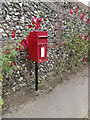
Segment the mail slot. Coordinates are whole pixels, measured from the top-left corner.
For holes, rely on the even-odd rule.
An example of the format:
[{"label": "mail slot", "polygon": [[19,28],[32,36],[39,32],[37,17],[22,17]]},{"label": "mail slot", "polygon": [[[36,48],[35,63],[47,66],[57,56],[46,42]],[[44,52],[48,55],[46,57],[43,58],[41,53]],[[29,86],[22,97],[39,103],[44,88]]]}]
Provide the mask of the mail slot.
[{"label": "mail slot", "polygon": [[41,63],[47,61],[47,32],[45,31],[33,31],[32,33],[31,31],[28,37],[28,57],[29,59],[38,63]]}]

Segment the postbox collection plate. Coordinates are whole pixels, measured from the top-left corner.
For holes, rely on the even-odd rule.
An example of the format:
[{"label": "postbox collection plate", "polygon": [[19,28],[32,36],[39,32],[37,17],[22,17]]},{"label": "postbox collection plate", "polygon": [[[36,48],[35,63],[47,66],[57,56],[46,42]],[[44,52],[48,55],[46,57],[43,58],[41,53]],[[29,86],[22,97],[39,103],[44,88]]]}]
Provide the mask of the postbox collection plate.
[{"label": "postbox collection plate", "polygon": [[45,57],[45,47],[41,47],[41,58]]}]

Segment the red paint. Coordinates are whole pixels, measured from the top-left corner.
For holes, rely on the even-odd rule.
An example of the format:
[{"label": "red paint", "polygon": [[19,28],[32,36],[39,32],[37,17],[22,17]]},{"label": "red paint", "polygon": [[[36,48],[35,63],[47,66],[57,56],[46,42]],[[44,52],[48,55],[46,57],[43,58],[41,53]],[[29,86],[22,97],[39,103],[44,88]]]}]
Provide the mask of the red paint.
[{"label": "red paint", "polygon": [[[47,61],[47,32],[45,31],[33,31],[32,33],[31,31],[28,37],[28,57],[29,59],[38,63],[41,63]],[[44,47],[45,51],[44,57],[41,57],[41,48]]]}]

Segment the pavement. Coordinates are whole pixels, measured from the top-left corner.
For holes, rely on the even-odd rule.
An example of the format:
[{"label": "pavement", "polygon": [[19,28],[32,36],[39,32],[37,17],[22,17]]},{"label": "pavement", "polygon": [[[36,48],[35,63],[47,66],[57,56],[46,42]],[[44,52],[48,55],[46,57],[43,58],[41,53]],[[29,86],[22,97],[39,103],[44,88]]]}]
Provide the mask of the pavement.
[{"label": "pavement", "polygon": [[38,98],[34,101],[30,101],[26,104],[21,105],[19,109],[15,111],[15,110],[12,109],[11,111],[12,111],[11,113],[7,113],[3,115],[3,118],[83,118],[87,115],[88,111],[88,68],[85,68],[85,70],[76,74],[70,76],[70,80],[69,81],[65,81],[62,85],[58,85],[57,87],[53,89],[53,91],[48,94],[46,94],[36,97]]}]

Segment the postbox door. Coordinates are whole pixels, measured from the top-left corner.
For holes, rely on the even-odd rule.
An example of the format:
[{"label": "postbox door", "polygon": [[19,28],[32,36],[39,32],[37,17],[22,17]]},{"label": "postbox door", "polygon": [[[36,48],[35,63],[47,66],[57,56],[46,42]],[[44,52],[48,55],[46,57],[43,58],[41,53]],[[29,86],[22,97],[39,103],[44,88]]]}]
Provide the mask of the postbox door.
[{"label": "postbox door", "polygon": [[38,63],[44,62],[47,61],[47,44],[43,44],[45,45],[38,45]]}]

